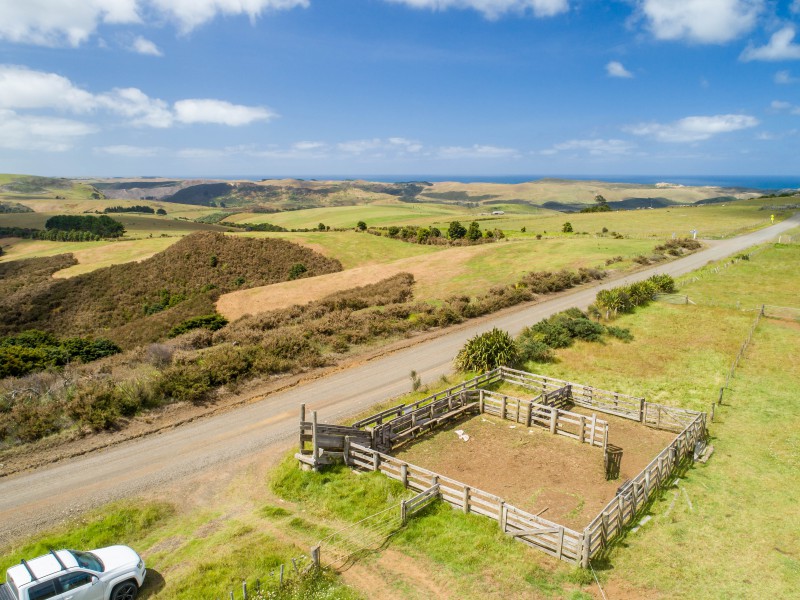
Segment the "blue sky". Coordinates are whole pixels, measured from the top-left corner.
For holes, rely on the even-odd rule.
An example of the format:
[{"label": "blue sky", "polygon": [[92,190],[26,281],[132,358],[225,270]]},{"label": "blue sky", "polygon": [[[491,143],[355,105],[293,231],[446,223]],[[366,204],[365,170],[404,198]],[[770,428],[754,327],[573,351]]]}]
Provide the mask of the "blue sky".
[{"label": "blue sky", "polygon": [[800,161],[800,0],[623,0],[229,0],[0,0],[0,172],[82,176],[464,175],[601,175],[630,174],[797,175]]}]

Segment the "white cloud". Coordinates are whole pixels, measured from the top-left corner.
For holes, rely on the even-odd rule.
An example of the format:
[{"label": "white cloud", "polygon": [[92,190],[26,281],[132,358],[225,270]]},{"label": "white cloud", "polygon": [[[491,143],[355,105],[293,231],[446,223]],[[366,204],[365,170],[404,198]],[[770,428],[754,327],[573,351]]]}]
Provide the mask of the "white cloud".
[{"label": "white cloud", "polygon": [[517,150],[510,148],[499,147],[488,145],[482,145],[476,144],[471,146],[453,146],[443,147],[439,149],[438,156],[445,159],[460,159],[483,158],[512,158],[518,155]]},{"label": "white cloud", "polygon": [[797,83],[798,79],[792,76],[788,70],[783,70],[777,72],[774,77],[775,83],[783,85]]},{"label": "white cloud", "polygon": [[160,148],[146,146],[148,147],[125,145],[110,145],[112,146],[107,146],[95,148],[95,151],[99,153],[117,156],[122,156],[132,158],[151,157],[159,155],[163,150]]},{"label": "white cloud", "polygon": [[218,15],[232,16],[241,15],[247,15],[252,22],[265,11],[271,11],[286,10],[300,7],[304,8],[309,6],[309,0],[149,0],[159,11],[178,23],[183,32],[187,32],[213,19]]},{"label": "white cloud", "polygon": [[800,106],[794,105],[788,102],[784,101],[773,100],[770,105],[770,109],[775,112],[788,112],[795,115],[800,113]]},{"label": "white cloud", "polygon": [[574,150],[585,151],[594,156],[617,155],[622,155],[629,154],[631,150],[635,147],[633,143],[618,139],[584,139],[582,140],[571,140],[558,144],[549,149],[542,152],[544,154],[555,154],[562,151],[572,151]]},{"label": "white cloud", "polygon": [[0,39],[15,42],[49,46],[79,46],[92,36],[101,24],[124,24],[141,23],[144,15],[175,22],[184,33],[221,15],[230,16],[246,15],[253,21],[264,12],[290,9],[309,6],[309,0],[0,0]]},{"label": "white cloud", "polygon": [[310,141],[301,141],[293,144],[292,147],[294,150],[301,151],[305,151],[318,150],[327,146],[324,142]]},{"label": "white cloud", "polygon": [[94,32],[100,23],[122,24],[139,22],[138,0],[82,0],[78,1],[60,0],[0,0],[0,38],[10,41],[49,46],[69,45],[75,47],[86,41]]},{"label": "white cloud", "polygon": [[53,152],[63,152],[71,149],[77,139],[84,137],[97,131],[96,127],[83,122],[69,119],[26,115],[20,115],[9,109],[0,109],[0,148],[16,150],[31,150]]},{"label": "white cloud", "polygon": [[151,98],[137,88],[115,88],[111,92],[98,96],[97,100],[100,105],[110,111],[123,116],[130,120],[128,124],[139,127],[144,126],[158,128],[167,128],[173,125],[173,113],[169,109],[167,103],[162,100]]},{"label": "white cloud", "polygon": [[638,0],[640,13],[657,39],[666,40],[683,40],[699,43],[724,43],[736,39],[752,29],[759,14],[764,8],[765,0]]},{"label": "white cloud", "polygon": [[178,121],[189,124],[200,123],[218,124],[232,126],[242,126],[258,121],[268,121],[276,117],[276,113],[265,107],[237,105],[223,100],[205,99],[188,99],[178,101],[174,103],[175,116]]},{"label": "white cloud", "polygon": [[93,95],[75,86],[71,81],[57,74],[31,70],[25,67],[12,65],[0,65],[0,107],[16,109],[32,109],[49,108],[74,112],[85,112],[93,109],[96,103]]},{"label": "white cloud", "polygon": [[134,40],[130,49],[139,54],[155,56],[164,56],[155,43],[141,36],[137,36]]},{"label": "white cloud", "polygon": [[615,61],[610,61],[606,66],[606,70],[608,75],[612,77],[623,78],[633,78],[633,74],[624,67],[621,62]]},{"label": "white cloud", "polygon": [[652,137],[659,141],[676,143],[685,142],[692,142],[706,140],[716,135],[753,127],[759,124],[757,119],[749,115],[735,114],[725,114],[709,116],[690,116],[669,124],[651,123],[644,123],[625,128],[629,132],[636,135]]},{"label": "white cloud", "polygon": [[371,150],[379,150],[384,148],[386,144],[382,139],[376,138],[371,139],[364,139],[341,142],[337,144],[337,148],[341,151],[354,154],[361,154]]},{"label": "white cloud", "polygon": [[392,137],[387,140],[391,145],[401,149],[403,152],[416,153],[422,151],[423,145],[417,141],[408,139],[401,137]]},{"label": "white cloud", "polygon": [[472,9],[481,13],[488,19],[496,19],[508,13],[524,14],[529,12],[538,17],[550,17],[569,11],[569,0],[387,0],[388,2],[404,4],[413,8],[440,11],[452,8],[463,9]]},{"label": "white cloud", "polygon": [[795,35],[795,29],[792,25],[787,25],[772,35],[769,42],[765,46],[757,47],[750,45],[740,54],[740,59],[745,62],[754,60],[767,61],[795,60],[800,59],[800,44],[793,43]]}]

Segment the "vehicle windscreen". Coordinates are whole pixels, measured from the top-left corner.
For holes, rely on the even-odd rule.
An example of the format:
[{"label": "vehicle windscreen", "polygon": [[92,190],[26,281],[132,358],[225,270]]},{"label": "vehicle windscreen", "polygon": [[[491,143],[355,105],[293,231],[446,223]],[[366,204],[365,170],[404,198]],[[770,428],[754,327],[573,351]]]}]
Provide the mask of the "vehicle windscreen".
[{"label": "vehicle windscreen", "polygon": [[91,553],[72,550],[68,551],[74,556],[77,562],[80,567],[92,570],[98,572],[104,572],[104,566],[101,560],[96,556]]}]

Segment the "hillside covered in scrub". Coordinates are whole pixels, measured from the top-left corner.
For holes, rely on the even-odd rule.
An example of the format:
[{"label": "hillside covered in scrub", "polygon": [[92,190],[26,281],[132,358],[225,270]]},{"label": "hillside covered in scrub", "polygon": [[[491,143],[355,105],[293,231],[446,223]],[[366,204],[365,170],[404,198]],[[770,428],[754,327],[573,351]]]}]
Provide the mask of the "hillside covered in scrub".
[{"label": "hillside covered in scrub", "polygon": [[214,312],[214,303],[219,295],[230,291],[280,282],[300,276],[307,277],[341,270],[341,263],[308,249],[281,239],[236,238],[216,233],[200,232],[188,236],[167,249],[142,262],[112,266],[68,279],[52,279],[51,273],[75,262],[70,256],[26,260],[0,264],[0,311],[4,316],[0,329],[0,335],[14,334],[29,329],[48,331],[61,336],[84,335],[102,335],[125,347],[162,339],[170,329],[187,319]]}]

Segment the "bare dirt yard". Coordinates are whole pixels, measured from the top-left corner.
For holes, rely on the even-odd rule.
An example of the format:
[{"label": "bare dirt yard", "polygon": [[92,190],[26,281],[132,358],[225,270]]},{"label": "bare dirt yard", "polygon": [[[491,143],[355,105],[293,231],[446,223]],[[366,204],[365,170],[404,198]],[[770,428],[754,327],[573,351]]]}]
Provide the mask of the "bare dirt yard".
[{"label": "bare dirt yard", "polygon": [[[521,425],[483,414],[442,429],[399,450],[396,454],[401,459],[497,495],[519,508],[576,529],[585,527],[614,496],[618,487],[627,479],[637,474],[674,438],[674,434],[647,428],[638,423],[600,413],[597,417],[609,421],[609,443],[624,449],[619,479],[606,481],[602,449],[564,437],[551,435],[548,430]],[[457,429],[469,434],[469,440],[465,442],[456,434]],[[592,414],[582,409],[570,409],[585,414]]]}]

